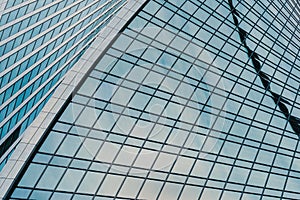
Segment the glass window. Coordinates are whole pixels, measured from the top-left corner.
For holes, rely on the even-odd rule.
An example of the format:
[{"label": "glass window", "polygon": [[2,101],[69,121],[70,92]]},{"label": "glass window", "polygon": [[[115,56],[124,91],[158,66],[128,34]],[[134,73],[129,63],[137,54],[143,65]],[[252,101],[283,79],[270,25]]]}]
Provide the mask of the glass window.
[{"label": "glass window", "polygon": [[175,119],[177,119],[181,113],[183,109],[183,106],[182,105],[170,102],[169,102],[166,108],[163,113],[164,116],[169,117]]},{"label": "glass window", "polygon": [[259,150],[257,157],[257,162],[264,163],[273,163],[273,161],[275,154],[272,152],[267,151],[263,150]]},{"label": "glass window", "polygon": [[282,176],[274,174],[270,174],[268,181],[267,186],[268,187],[280,190],[282,190],[283,187],[284,189],[285,183],[285,182],[287,178],[286,176]]},{"label": "glass window", "polygon": [[168,183],[168,181],[164,186],[158,199],[164,200],[162,199],[178,199],[178,196],[181,190],[182,186],[181,184]]},{"label": "glass window", "polygon": [[92,96],[92,95],[95,91],[99,84],[99,81],[93,78],[89,78],[91,77],[87,78],[84,83],[79,90],[78,93],[88,96]]},{"label": "glass window", "polygon": [[129,28],[134,29],[132,30],[139,29],[140,29],[144,27],[147,22],[147,21],[138,16],[136,17],[135,17],[133,21],[129,24]]},{"label": "glass window", "polygon": [[97,109],[88,107],[85,107],[84,109],[76,121],[76,124],[88,127],[92,127],[96,120],[100,114],[101,111]]},{"label": "glass window", "polygon": [[133,67],[126,79],[134,81],[139,83],[142,82],[146,75],[149,71],[143,68],[135,66],[136,67]]},{"label": "glass window", "polygon": [[231,169],[231,166],[215,163],[213,170],[211,174],[211,178],[222,180],[226,180],[228,177],[229,173]]},{"label": "glass window", "polygon": [[250,174],[250,177],[248,182],[249,184],[263,187],[265,184],[268,174],[263,172],[252,170]]},{"label": "glass window", "polygon": [[183,174],[188,175],[194,162],[194,160],[189,158],[183,157],[178,157],[176,160],[176,162],[173,168],[173,170],[174,172]]},{"label": "glass window", "polygon": [[143,199],[157,199],[157,196],[159,193],[163,184],[163,182],[153,180],[149,180],[148,178],[143,186],[140,193],[138,198]]},{"label": "glass window", "polygon": [[123,145],[121,148],[115,161],[115,163],[124,165],[129,166],[131,166],[137,154],[139,149],[135,147],[127,146]]},{"label": "glass window", "polygon": [[70,158],[66,158],[62,157],[54,156],[51,161],[51,164],[60,166],[67,167],[71,160]]},{"label": "glass window", "polygon": [[134,92],[135,91],[125,88],[120,87],[118,88],[117,88],[115,93],[114,94],[114,95],[111,100],[112,103],[123,105],[127,105],[127,104]]},{"label": "glass window", "polygon": [[54,192],[51,198],[51,200],[55,200],[60,199],[68,200],[72,198],[72,194],[62,193]]},{"label": "glass window", "polygon": [[199,186],[197,186],[185,185],[183,190],[180,196],[180,198],[181,200],[190,199],[190,200],[195,199],[195,200],[200,198],[199,197],[201,191],[201,187]]},{"label": "glass window", "polygon": [[300,180],[298,178],[288,177],[287,183],[286,186],[286,190],[293,191],[297,191],[297,187],[298,189],[300,185]]},{"label": "glass window", "polygon": [[166,30],[162,29],[156,38],[156,40],[166,45],[170,45],[169,44],[173,39],[175,36],[174,34]]},{"label": "glass window", "polygon": [[114,124],[116,120],[116,115],[114,115],[110,112],[103,111],[96,123],[95,122],[94,128],[102,130],[110,131]]},{"label": "glass window", "polygon": [[145,7],[143,10],[146,11],[151,14],[155,14],[160,7],[160,5],[154,1],[150,1]]},{"label": "glass window", "polygon": [[221,190],[212,189],[208,188],[204,188],[204,189],[201,195],[201,198],[206,199],[219,199],[221,192]]},{"label": "glass window", "polygon": [[247,160],[254,160],[256,156],[258,149],[256,148],[251,147],[247,146],[243,145],[245,146],[242,146],[239,156],[239,158],[241,158]]},{"label": "glass window", "polygon": [[37,188],[53,190],[56,186],[63,174],[65,170],[64,168],[55,167],[51,166],[48,166],[45,171],[38,183],[37,186]]},{"label": "glass window", "polygon": [[105,141],[101,148],[97,156],[96,157],[97,160],[105,162],[112,162],[117,154],[120,148],[120,145],[115,144],[111,142],[107,141],[106,143]]},{"label": "glass window", "polygon": [[70,166],[75,168],[87,170],[90,164],[90,161],[82,160],[73,159],[73,160]]},{"label": "glass window", "polygon": [[57,152],[57,154],[62,155],[73,157],[75,154],[77,150],[83,141],[81,137],[71,135],[67,135],[62,143],[59,148]]},{"label": "glass window", "polygon": [[45,168],[45,166],[43,165],[34,164],[30,164],[26,172],[22,178],[19,184],[20,186],[29,187],[33,187],[36,183],[41,174]]},{"label": "glass window", "polygon": [[195,163],[195,164],[191,173],[192,175],[202,177],[208,177],[206,176],[210,173],[213,163],[208,161],[201,160],[197,160]]},{"label": "glass window", "polygon": [[116,41],[114,42],[113,47],[123,51],[127,50],[126,49],[133,40],[134,39],[132,39],[129,37],[125,35],[120,35]]},{"label": "glass window", "polygon": [[86,138],[88,139],[85,139],[81,147],[76,156],[77,158],[90,159],[92,160],[95,156],[102,143],[102,141]]},{"label": "glass window", "polygon": [[54,153],[60,144],[63,139],[65,135],[63,134],[52,131],[51,131],[49,135],[47,137],[45,141],[39,150],[39,151],[49,153]]},{"label": "glass window", "polygon": [[94,96],[95,98],[108,101],[112,96],[115,91],[115,90],[117,86],[114,85],[110,83],[104,82],[103,82],[95,93]]},{"label": "glass window", "polygon": [[167,22],[172,17],[173,13],[168,9],[164,7],[160,7],[162,8],[157,12],[159,13],[156,13],[156,17],[162,20]]},{"label": "glass window", "polygon": [[222,149],[221,152],[224,156],[225,155],[231,157],[236,157],[240,149],[240,145],[237,144],[232,142],[226,141],[226,143],[225,141]]},{"label": "glass window", "polygon": [[245,184],[247,180],[249,172],[251,171],[248,169],[237,167],[233,167],[233,169],[230,175],[230,179],[228,180],[235,182],[243,184]]},{"label": "glass window", "polygon": [[188,137],[189,133],[188,131],[184,131],[179,129],[173,128],[172,132],[168,134],[170,135],[169,136],[167,142],[169,144],[170,144],[178,146],[182,146],[185,142],[185,146],[188,146],[190,147],[188,148],[193,148],[193,146],[189,146],[190,145],[188,140],[186,143],[186,138]]},{"label": "glass window", "polygon": [[50,199],[50,194],[51,196],[52,192],[39,190],[34,190],[31,195],[30,198],[31,199],[35,199],[46,200]]},{"label": "glass window", "polygon": [[[135,119],[131,117],[123,116],[123,115],[119,117],[121,118],[116,119],[116,122],[113,130],[111,131],[115,132],[118,132],[122,134],[128,135],[135,123],[136,119]],[[128,113],[129,115],[131,114],[129,113]]]},{"label": "glass window", "polygon": [[126,62],[122,60],[118,60],[114,67],[113,68],[111,72],[113,74],[119,76],[119,77],[124,78],[126,75],[130,70],[133,66],[131,63]]},{"label": "glass window", "polygon": [[142,179],[127,177],[124,182],[119,193],[120,196],[133,199],[136,199],[136,196],[140,190],[141,187],[144,180]]},{"label": "glass window", "polygon": [[176,14],[175,14],[170,21],[170,24],[174,26],[179,29],[181,29],[183,26],[187,21],[186,19],[181,16],[180,16]]},{"label": "glass window", "polygon": [[136,160],[135,161],[134,166],[143,168],[150,169],[154,162],[157,156],[158,152],[145,149],[142,149],[140,153],[138,155]]},{"label": "glass window", "polygon": [[105,178],[97,194],[100,195],[116,196],[117,193],[121,185],[124,178],[123,176],[117,175],[119,176],[115,175],[108,174]]},{"label": "glass window", "polygon": [[146,95],[142,93],[136,92],[138,93],[135,93],[132,99],[131,99],[129,103],[129,107],[137,108],[143,110],[148,102],[150,98],[150,96],[148,95]]},{"label": "glass window", "polygon": [[104,175],[100,173],[91,172],[87,172],[87,173],[81,183],[78,189],[78,192],[82,193],[95,194],[96,191],[100,184],[102,180]]}]

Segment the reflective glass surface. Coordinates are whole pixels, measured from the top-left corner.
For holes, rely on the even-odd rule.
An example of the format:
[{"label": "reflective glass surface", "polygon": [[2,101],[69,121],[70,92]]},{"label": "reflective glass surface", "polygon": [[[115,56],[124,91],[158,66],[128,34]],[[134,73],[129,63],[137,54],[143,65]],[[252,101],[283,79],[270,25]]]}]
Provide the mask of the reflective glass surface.
[{"label": "reflective glass surface", "polygon": [[96,34],[106,25],[117,10],[126,0],[102,0],[98,1],[88,0],[68,0],[56,1],[52,0],[38,1],[22,1],[8,0],[0,20],[0,119],[0,157],[4,154],[7,149],[23,132],[36,117],[56,87],[58,82],[77,61],[85,51]]},{"label": "reflective glass surface", "polygon": [[71,100],[67,102],[39,148],[35,152],[29,164],[9,194],[12,199],[24,198],[57,199],[60,195],[67,199],[241,199],[254,199],[267,198],[295,199],[299,198],[299,167],[300,163],[299,134],[297,127],[300,102],[298,97],[300,68],[297,8],[291,1],[228,1],[212,0],[202,1],[152,0],[147,2],[115,39],[100,60],[89,73],[82,84],[78,86]]}]

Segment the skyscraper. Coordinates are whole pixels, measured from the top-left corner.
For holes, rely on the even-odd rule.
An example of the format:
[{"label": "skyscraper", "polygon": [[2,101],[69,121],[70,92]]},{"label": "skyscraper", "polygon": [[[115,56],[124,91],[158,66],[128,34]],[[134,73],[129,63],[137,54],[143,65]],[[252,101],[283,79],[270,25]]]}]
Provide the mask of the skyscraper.
[{"label": "skyscraper", "polygon": [[266,198],[298,199],[300,181],[299,174],[300,159],[299,152],[299,78],[300,74],[299,39],[299,5],[293,1],[275,0],[271,1],[191,0],[161,0],[133,1],[128,2],[103,30],[59,86],[38,118],[25,132],[24,136],[1,174],[3,197],[14,199],[175,199],[254,199]]},{"label": "skyscraper", "polygon": [[0,169],[1,169],[19,141],[19,137],[23,132],[31,123],[39,113],[67,72],[86,50],[97,34],[125,2],[125,0],[102,0],[98,1],[86,0],[67,0],[59,1],[53,0],[37,1],[5,0],[1,2],[0,11],[0,79],[0,111]]}]

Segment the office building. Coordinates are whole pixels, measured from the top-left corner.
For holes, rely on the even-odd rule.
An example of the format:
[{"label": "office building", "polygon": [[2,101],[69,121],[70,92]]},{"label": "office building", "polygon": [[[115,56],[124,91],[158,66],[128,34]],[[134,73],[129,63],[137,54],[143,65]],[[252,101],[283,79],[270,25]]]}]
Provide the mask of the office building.
[{"label": "office building", "polygon": [[27,0],[3,0],[0,4],[0,87],[0,171],[18,143],[23,132],[34,120],[60,83],[66,73],[78,60],[88,47],[98,33],[125,2],[125,0],[102,0],[98,1],[88,0],[45,0],[41,1]]},{"label": "office building", "polygon": [[299,4],[292,0],[242,1],[220,0],[155,0],[141,1],[130,0],[116,15],[98,36],[66,76],[38,117],[25,131],[24,136],[1,173],[2,189],[0,195],[8,199],[228,199],[299,199],[300,175],[299,119],[300,113],[299,80],[300,74],[299,39]]}]

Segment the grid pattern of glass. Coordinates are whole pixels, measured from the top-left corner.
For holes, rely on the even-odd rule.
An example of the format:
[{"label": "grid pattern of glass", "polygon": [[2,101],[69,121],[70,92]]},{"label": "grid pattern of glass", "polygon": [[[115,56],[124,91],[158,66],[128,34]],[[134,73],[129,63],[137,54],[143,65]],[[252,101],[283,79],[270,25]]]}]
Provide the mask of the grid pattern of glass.
[{"label": "grid pattern of glass", "polygon": [[[299,199],[300,175],[299,171],[300,161],[299,138],[280,106],[280,101],[274,102],[274,92],[282,97],[290,114],[294,116],[300,116],[299,84],[300,68],[299,48],[298,7],[293,1],[272,0],[262,1],[245,1],[237,2],[216,0],[199,1],[193,0],[177,1],[150,0],[116,39],[70,100],[55,123],[10,194],[10,198],[65,199],[200,199],[260,199],[262,195],[267,199]],[[255,58],[259,58],[262,70],[269,78],[269,84],[272,90],[266,89],[264,83],[253,65],[253,52],[249,58],[248,46],[256,54]],[[239,18],[239,28],[235,24],[233,15]],[[247,36],[247,48],[241,37]]]},{"label": "grid pattern of glass", "polygon": [[35,105],[43,105],[47,102],[44,97],[50,96],[49,91],[53,91],[62,77],[77,61],[87,48],[96,34],[106,25],[112,16],[126,0],[102,0],[98,1],[88,0],[66,0],[58,1],[54,0],[36,1],[21,1],[9,0],[3,13],[0,20],[0,119],[0,157],[14,141],[10,138],[17,138],[37,116],[42,107],[37,108]]}]

